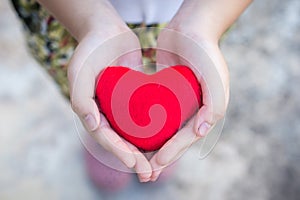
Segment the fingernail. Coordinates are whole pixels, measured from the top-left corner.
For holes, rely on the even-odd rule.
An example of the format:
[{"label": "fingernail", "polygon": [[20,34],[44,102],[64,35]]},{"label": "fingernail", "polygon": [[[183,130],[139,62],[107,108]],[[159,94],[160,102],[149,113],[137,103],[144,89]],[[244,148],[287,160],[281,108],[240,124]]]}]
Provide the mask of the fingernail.
[{"label": "fingernail", "polygon": [[140,182],[143,182],[141,183],[146,182],[150,181],[150,178],[139,177]]},{"label": "fingernail", "polygon": [[143,183],[149,182],[150,179],[140,179],[140,182]]},{"label": "fingernail", "polygon": [[206,122],[204,122],[204,124],[203,122],[199,128],[198,133],[199,136],[203,137],[207,135],[208,133],[208,131],[211,127],[211,125]]},{"label": "fingernail", "polygon": [[152,183],[153,182],[158,181],[156,180],[160,177],[158,176],[151,178]]},{"label": "fingernail", "polygon": [[84,119],[86,127],[89,131],[93,131],[97,128],[97,124],[95,119],[91,114],[87,114],[89,115],[86,115]]},{"label": "fingernail", "polygon": [[158,179],[161,172],[162,171],[156,171],[152,174],[151,179],[151,181],[154,182]]}]

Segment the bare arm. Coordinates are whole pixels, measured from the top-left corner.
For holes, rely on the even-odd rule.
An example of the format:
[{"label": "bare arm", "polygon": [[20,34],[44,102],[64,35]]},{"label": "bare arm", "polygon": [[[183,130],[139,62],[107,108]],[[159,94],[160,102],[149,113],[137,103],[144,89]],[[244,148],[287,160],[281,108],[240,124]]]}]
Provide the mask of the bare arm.
[{"label": "bare arm", "polygon": [[[158,49],[162,49],[167,51],[157,51],[157,62],[165,66],[169,66],[178,62],[185,64],[184,59],[193,64],[196,70],[201,72],[200,80],[203,94],[203,105],[195,116],[195,118],[186,125],[174,136],[152,157],[150,162],[153,170],[151,180],[154,181],[158,178],[164,167],[169,165],[178,158],[195,142],[208,134],[218,121],[224,117],[227,108],[229,97],[229,75],[226,62],[220,49],[218,43],[222,35],[234,22],[241,14],[251,2],[251,0],[185,0],[177,13],[168,25],[167,29],[162,31],[158,40]],[[173,52],[169,55],[167,52]]]},{"label": "bare arm", "polygon": [[197,32],[207,39],[214,40],[219,40],[222,35],[234,22],[242,13],[253,0],[185,0],[178,12],[170,24],[170,27],[173,27],[177,29],[190,27],[190,30],[181,30],[187,32],[189,31],[194,33]]},{"label": "bare arm", "polygon": [[148,179],[151,175],[151,167],[149,162],[137,148],[123,140],[119,135],[112,130],[104,115],[99,112],[97,105],[94,99],[95,83],[98,75],[100,71],[121,55],[123,55],[124,61],[119,60],[120,65],[126,65],[122,63],[128,61],[128,66],[140,66],[142,60],[139,42],[136,36],[121,18],[110,3],[106,0],[37,0],[43,6],[76,38],[79,43],[68,65],[68,75],[70,90],[70,98],[72,107],[83,123],[84,127],[94,138],[98,143],[117,157],[129,168],[134,168],[141,180]]},{"label": "bare arm", "polygon": [[106,0],[42,0],[38,0],[38,2],[48,10],[55,18],[59,20],[76,39],[80,41],[90,32],[97,32],[104,36],[119,32],[123,30],[129,30],[125,23],[118,14],[111,4]]}]

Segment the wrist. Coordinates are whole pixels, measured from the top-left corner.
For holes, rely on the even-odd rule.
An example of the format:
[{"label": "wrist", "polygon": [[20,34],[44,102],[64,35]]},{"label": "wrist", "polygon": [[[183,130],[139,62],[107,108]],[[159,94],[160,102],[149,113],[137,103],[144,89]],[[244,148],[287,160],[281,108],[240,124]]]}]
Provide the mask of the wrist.
[{"label": "wrist", "polygon": [[[113,36],[119,34],[123,32],[130,31],[130,29],[126,24],[126,23],[119,19],[115,19],[115,18],[111,16],[112,17],[98,18],[93,18],[92,16],[92,19],[88,20],[88,22],[81,27],[83,28],[79,28],[76,33],[76,38],[79,42],[85,38],[91,35],[93,35],[103,39],[104,40]],[[109,20],[106,19],[109,18]]]},{"label": "wrist", "polygon": [[213,44],[218,44],[220,39],[219,35],[218,35],[214,33],[210,30],[205,27],[206,26],[200,26],[199,23],[197,27],[196,27],[192,25],[190,26],[186,24],[171,24],[166,27],[167,28],[176,31],[198,42],[208,43]]},{"label": "wrist", "polygon": [[128,28],[117,12],[110,3],[109,1],[105,0],[87,0],[83,1],[79,0],[63,0],[65,1],[57,0],[37,0],[41,5],[47,9],[49,13],[57,19],[72,35],[75,39],[79,42],[88,35],[93,32],[101,33],[103,36],[108,35],[114,34],[118,32],[122,32]]},{"label": "wrist", "polygon": [[244,1],[236,0],[185,0],[177,13],[170,23],[169,28],[177,30],[184,33],[198,37],[202,39],[210,41],[217,44],[221,37],[224,33],[234,22],[246,8],[251,2],[251,0],[242,0]]},{"label": "wrist", "polygon": [[205,46],[207,45],[212,46],[218,46],[220,38],[220,36],[207,27],[208,26],[203,25],[197,21],[199,23],[194,24],[193,22],[188,23],[182,22],[184,23],[175,20],[175,21],[172,20],[168,25],[166,28],[173,30],[183,35],[184,36],[189,38]]},{"label": "wrist", "polygon": [[96,25],[97,26],[92,26],[84,30],[79,32],[77,40],[79,43],[86,38],[93,37],[98,39],[98,40],[103,42],[108,39],[119,34],[131,31],[127,26],[112,25],[104,27],[103,27]]},{"label": "wrist", "polygon": [[182,8],[174,17],[167,26],[167,28],[177,31],[186,35],[197,41],[202,41],[212,43],[217,45],[223,33],[219,31],[219,30],[216,24],[212,22],[212,20],[207,17],[206,17],[204,13],[199,14],[199,11],[195,11],[198,9],[191,7],[187,7],[189,8]]}]

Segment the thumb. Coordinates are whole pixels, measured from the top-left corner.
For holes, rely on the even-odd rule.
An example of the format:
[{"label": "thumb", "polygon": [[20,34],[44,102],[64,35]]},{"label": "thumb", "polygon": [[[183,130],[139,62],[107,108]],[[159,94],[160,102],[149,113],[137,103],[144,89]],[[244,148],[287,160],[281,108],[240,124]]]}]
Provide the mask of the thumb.
[{"label": "thumb", "polygon": [[197,135],[201,137],[205,137],[214,123],[213,119],[212,114],[213,113],[209,112],[209,108],[207,105],[203,105],[198,112],[196,117],[195,119],[195,123],[194,130],[196,134]]},{"label": "thumb", "polygon": [[82,66],[74,71],[71,67],[69,73],[70,95],[71,105],[73,110],[79,117],[88,132],[94,131],[99,127],[100,121],[100,113],[97,105],[94,99],[95,80],[96,78],[95,74],[92,68],[87,66]]},{"label": "thumb", "polygon": [[220,86],[221,81],[217,81],[220,80],[221,79],[215,79],[216,81],[212,82],[212,80],[209,88],[207,83],[204,79],[204,77],[200,77],[200,81],[202,89],[203,106],[202,104],[202,106],[196,115],[194,125],[194,131],[198,137],[205,137],[210,131],[217,122],[217,121],[221,119],[225,116],[227,104],[228,104],[228,101],[226,101],[227,97],[227,95],[222,86],[223,85]]},{"label": "thumb", "polygon": [[198,112],[196,117],[195,120],[194,126],[194,130],[197,136],[201,137],[205,137],[216,123],[217,123],[217,121],[223,118],[225,114],[225,110],[224,112],[220,112],[212,110],[210,106],[206,105],[203,105]]},{"label": "thumb", "polygon": [[71,102],[72,108],[74,111],[79,117],[84,126],[88,132],[92,132],[96,130],[99,126],[100,122],[100,114],[98,110],[97,104],[95,103],[94,99],[90,98],[83,98],[85,97],[78,99],[74,100]]}]

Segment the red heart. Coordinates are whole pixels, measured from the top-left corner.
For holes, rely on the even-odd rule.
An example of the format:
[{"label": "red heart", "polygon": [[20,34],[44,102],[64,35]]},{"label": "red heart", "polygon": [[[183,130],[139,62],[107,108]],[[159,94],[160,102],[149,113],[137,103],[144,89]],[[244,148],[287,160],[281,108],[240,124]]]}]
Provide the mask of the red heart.
[{"label": "red heart", "polygon": [[99,76],[96,91],[96,101],[98,102],[99,110],[105,115],[111,126],[118,134],[134,145],[143,150],[148,151],[156,150],[163,146],[184,124],[187,120],[191,118],[202,105],[202,95],[200,85],[191,69],[185,66],[178,65],[164,69],[152,75],[147,75],[137,71],[132,70],[128,68],[119,66],[115,67],[107,67]]}]

